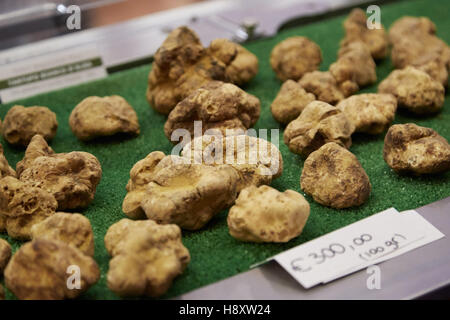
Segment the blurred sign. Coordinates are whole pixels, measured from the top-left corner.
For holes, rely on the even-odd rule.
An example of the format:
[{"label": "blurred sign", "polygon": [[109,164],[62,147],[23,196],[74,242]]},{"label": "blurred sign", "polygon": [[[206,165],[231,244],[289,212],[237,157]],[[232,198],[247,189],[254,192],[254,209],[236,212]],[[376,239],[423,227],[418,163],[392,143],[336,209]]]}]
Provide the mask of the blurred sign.
[{"label": "blurred sign", "polygon": [[63,88],[106,77],[107,73],[101,57],[95,47],[89,46],[82,46],[58,51],[43,55],[17,61],[6,65],[0,66],[0,102],[4,103],[46,92]]}]

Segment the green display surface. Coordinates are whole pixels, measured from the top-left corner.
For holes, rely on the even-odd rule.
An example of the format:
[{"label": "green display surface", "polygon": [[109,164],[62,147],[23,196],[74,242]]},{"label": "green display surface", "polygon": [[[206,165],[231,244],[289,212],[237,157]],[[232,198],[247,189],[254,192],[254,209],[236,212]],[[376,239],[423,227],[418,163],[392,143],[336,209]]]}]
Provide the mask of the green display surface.
[{"label": "green display surface", "polygon": [[[56,152],[85,151],[94,154],[101,162],[103,175],[92,204],[82,213],[91,220],[95,236],[95,259],[101,268],[101,277],[98,283],[80,298],[87,299],[111,299],[118,298],[106,285],[109,257],[104,245],[103,239],[109,226],[125,217],[121,210],[122,201],[126,193],[125,189],[131,167],[150,152],[159,150],[169,154],[173,146],[164,135],[163,128],[165,117],[150,108],[145,98],[145,93],[150,66],[147,65],[113,74],[105,79],[58,91],[40,95],[0,106],[0,118],[3,119],[8,109],[14,104],[47,106],[56,113],[59,124],[58,133],[50,145]],[[370,178],[372,189],[369,201],[359,208],[337,210],[325,207],[314,202],[311,197],[305,196],[311,205],[311,214],[302,235],[286,244],[253,244],[239,242],[229,235],[226,221],[227,211],[220,213],[202,230],[194,232],[183,231],[183,242],[191,254],[191,261],[184,274],[177,278],[164,298],[172,297],[245,271],[253,264],[278,253],[390,207],[400,210],[412,209],[450,196],[450,173],[423,177],[399,176],[386,165],[382,156],[384,134],[373,136],[355,134],[350,150],[356,155]],[[343,36],[342,24],[345,15],[282,31],[276,37],[250,42],[244,46],[259,57],[259,73],[244,89],[261,99],[261,117],[254,128],[261,129],[283,128],[272,118],[270,106],[282,83],[275,77],[269,63],[270,50],[280,41],[290,36],[299,35],[308,37],[320,45],[323,52],[322,70],[326,70],[336,58],[340,40]],[[85,97],[94,95],[105,96],[115,94],[123,96],[137,111],[141,127],[141,133],[137,138],[125,139],[118,137],[107,138],[88,143],[80,142],[71,132],[68,121],[71,110]],[[445,1],[407,1],[380,5],[382,22],[387,27],[403,15],[426,16],[434,21],[438,29],[438,36],[450,44],[450,20],[448,16],[449,3]],[[299,182],[304,160],[290,152],[282,140],[282,131],[280,131],[280,147],[284,161],[284,171],[282,176],[271,184],[280,191],[291,189],[301,192]],[[394,123],[414,122],[419,125],[433,128],[448,140],[450,139],[450,100],[447,94],[443,111],[432,117],[415,117],[399,110]],[[378,83],[366,88],[360,92],[375,92],[380,81],[386,77],[393,68],[388,57],[377,65]],[[1,140],[7,159],[13,167],[24,156],[24,150],[13,148]],[[22,243],[11,239],[4,234],[0,237],[7,239],[16,251]],[[15,298],[8,291],[7,298]]]}]

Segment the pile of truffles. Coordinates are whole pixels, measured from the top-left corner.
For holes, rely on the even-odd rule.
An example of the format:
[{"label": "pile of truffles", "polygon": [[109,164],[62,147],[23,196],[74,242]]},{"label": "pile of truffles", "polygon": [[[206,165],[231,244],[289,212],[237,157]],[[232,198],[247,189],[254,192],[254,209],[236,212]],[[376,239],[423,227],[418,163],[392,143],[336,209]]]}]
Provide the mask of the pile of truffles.
[{"label": "pile of truffles", "polygon": [[[344,22],[345,36],[341,42],[337,61],[330,65],[329,71],[317,71],[316,59],[311,64],[311,70],[295,78],[294,71],[303,70],[305,61],[298,51],[289,59],[278,58],[277,65],[273,64],[275,53],[280,53],[282,48],[290,48],[285,52],[295,52],[294,38],[286,40],[273,49],[271,60],[272,66],[280,80],[293,79],[285,81],[271,106],[273,118],[285,126],[284,141],[291,151],[306,158],[301,178],[301,188],[317,202],[335,208],[343,208],[362,205],[369,197],[371,188],[368,177],[355,156],[348,149],[351,145],[351,135],[355,132],[377,135],[389,130],[385,137],[384,160],[398,173],[408,172],[418,174],[443,172],[448,170],[448,142],[431,129],[419,127],[412,124],[391,126],[398,106],[419,115],[436,113],[443,107],[450,57],[449,47],[435,36],[435,25],[426,18],[404,17],[393,24],[388,36],[381,24],[372,29],[367,28],[367,18],[363,10],[355,8]],[[388,38],[394,46],[392,56],[395,67],[404,69],[394,71],[379,84],[378,93],[353,95],[362,87],[376,83],[375,60],[386,57],[388,50]],[[291,78],[285,70],[292,70]]]},{"label": "pile of truffles", "polygon": [[[54,299],[75,298],[97,282],[100,276],[99,268],[93,259],[94,251],[94,241],[92,228],[89,220],[80,214],[57,212],[58,203],[53,194],[42,188],[16,178],[14,172],[10,172],[0,180],[0,231],[6,230],[11,238],[22,240],[32,240],[21,247],[10,260],[11,248],[7,242],[0,238],[0,273],[4,273],[6,286],[18,299]],[[74,280],[73,288],[68,286],[69,277],[68,273],[73,266],[77,266],[72,270],[80,276],[79,280]]]},{"label": "pile of truffles", "polygon": [[[144,159],[136,163],[130,171],[130,179],[126,187],[128,192],[123,202],[122,209],[125,214],[131,218],[147,218],[163,224],[176,224],[184,229],[193,230],[200,229],[217,214],[222,210],[231,206],[234,202],[238,193],[244,188],[251,185],[267,184],[282,174],[282,159],[281,154],[275,146],[265,140],[241,135],[242,136],[230,136],[222,139],[212,136],[205,136],[195,139],[192,144],[186,145],[182,152],[182,157],[167,155],[158,151],[152,152]],[[220,149],[221,154],[230,156],[228,163],[223,161],[224,157],[220,157],[220,161],[215,161],[216,157],[203,159],[204,154],[218,154]]]},{"label": "pile of truffles", "polygon": [[[176,156],[154,150],[131,168],[121,211],[131,219],[123,219],[110,226],[104,238],[104,244],[110,256],[107,284],[110,290],[123,297],[137,296],[160,297],[168,291],[176,277],[182,274],[190,262],[190,253],[182,242],[182,230],[200,230],[223,210],[229,209],[227,220],[230,235],[239,241],[262,243],[285,243],[302,234],[310,213],[310,204],[301,194],[293,190],[280,191],[268,186],[283,173],[283,157],[276,145],[251,133],[262,112],[259,99],[238,87],[250,81],[259,72],[256,56],[238,44],[225,39],[216,39],[205,49],[195,33],[185,26],[172,31],[155,54],[146,92],[147,100],[155,110],[168,116],[164,129],[165,136],[173,143],[181,142],[182,150]],[[360,206],[369,200],[372,187],[368,176],[358,159],[349,149],[355,132],[377,135],[385,132],[383,157],[388,166],[400,174],[439,174],[450,170],[450,146],[447,140],[432,129],[410,123],[392,125],[398,106],[418,115],[432,114],[442,110],[450,65],[450,47],[436,36],[436,26],[427,18],[404,17],[395,22],[387,35],[381,24],[369,30],[365,11],[355,8],[344,22],[345,37],[341,40],[337,60],[325,71],[318,71],[323,57],[320,47],[308,38],[300,36],[290,37],[276,45],[271,52],[270,63],[277,77],[284,82],[270,107],[274,119],[285,126],[283,139],[290,151],[303,157],[304,163],[300,178],[300,188],[318,204],[338,209]],[[13,254],[9,243],[0,238],[0,275],[4,274],[5,285],[18,299],[55,299],[76,298],[99,280],[101,271],[94,259],[94,235],[91,223],[83,214],[63,212],[87,207],[93,200],[103,172],[98,159],[88,152],[55,153],[48,144],[55,136],[58,125],[55,113],[42,106],[25,107],[16,105],[7,112],[2,128],[2,136],[11,145],[26,147],[25,155],[14,169],[9,165],[0,144],[0,232],[6,231],[10,238],[28,241]],[[84,99],[73,109],[69,119],[70,129],[81,142],[117,134],[140,135],[140,127],[135,110],[122,96],[113,95],[104,97],[91,96]],[[392,45],[392,60],[396,69],[378,85],[378,93],[356,94],[360,89],[377,81],[375,61],[387,57],[389,41]],[[4,289],[0,284],[0,300],[4,299]]]},{"label": "pile of truffles", "polygon": [[282,124],[286,124],[295,119],[303,110],[307,104],[313,100],[318,100],[334,105],[355,93],[361,88],[376,82],[376,65],[373,59],[380,59],[385,57],[387,53],[388,40],[384,29],[380,24],[379,29],[368,29],[366,25],[367,17],[362,9],[354,9],[344,23],[345,37],[341,42],[341,46],[338,55],[338,60],[331,64],[328,71],[317,71],[321,61],[321,52],[317,44],[304,37],[295,37],[286,39],[273,48],[270,60],[272,67],[281,81],[294,80],[298,82],[297,86],[292,81],[284,83],[272,105],[271,110],[275,119]]},{"label": "pile of truffles", "polygon": [[[8,289],[19,299],[56,299],[75,298],[97,282],[100,276],[100,270],[92,257],[94,253],[94,241],[92,228],[89,220],[80,214],[58,212],[56,210],[82,208],[88,205],[93,199],[96,187],[100,180],[101,170],[99,162],[93,155],[83,152],[76,152],[55,154],[41,135],[35,135],[29,143],[23,160],[17,163],[17,173],[9,166],[0,147],[0,232],[6,231],[11,238],[31,241],[23,245],[11,258],[11,248],[5,241],[0,239],[0,273],[4,271],[5,283]],[[0,298],[5,295],[2,287]]]},{"label": "pile of truffles", "polygon": [[[56,153],[50,148],[43,137],[39,135],[35,135],[26,149],[25,156],[17,165],[17,176],[11,168],[5,171],[1,169],[3,177],[0,181],[0,231],[6,230],[10,237],[25,240],[31,239],[31,230],[32,226],[53,215],[58,210],[85,208],[94,198],[95,190],[100,180],[102,172],[99,161],[94,156],[86,152]],[[8,168],[6,160],[1,160],[2,166]]]},{"label": "pile of truffles", "polygon": [[258,60],[254,55],[240,45],[225,39],[218,39],[212,42],[209,48],[204,48],[195,33],[187,27],[179,27],[171,32],[160,48],[155,53],[151,71],[148,78],[147,99],[151,106],[160,113],[167,114],[182,100],[194,91],[212,80],[230,82],[241,85],[251,80],[256,74],[258,70]]},{"label": "pile of truffles", "polygon": [[429,74],[431,78],[445,86],[447,86],[450,67],[450,47],[435,35],[436,31],[436,25],[426,17],[411,17],[407,16],[397,20],[391,27],[389,31],[389,39],[392,46],[391,58],[394,65],[397,69],[402,69],[408,66],[414,67]]},{"label": "pile of truffles", "polygon": [[[87,290],[99,280],[100,270],[92,257],[94,253],[94,243],[92,227],[88,219],[79,214],[58,212],[32,226],[31,235],[32,241],[26,243],[12,256],[4,272],[6,286],[17,298],[31,300],[40,299],[71,299],[75,298]],[[9,260],[10,250],[4,248],[0,239],[0,268],[5,255]]]}]

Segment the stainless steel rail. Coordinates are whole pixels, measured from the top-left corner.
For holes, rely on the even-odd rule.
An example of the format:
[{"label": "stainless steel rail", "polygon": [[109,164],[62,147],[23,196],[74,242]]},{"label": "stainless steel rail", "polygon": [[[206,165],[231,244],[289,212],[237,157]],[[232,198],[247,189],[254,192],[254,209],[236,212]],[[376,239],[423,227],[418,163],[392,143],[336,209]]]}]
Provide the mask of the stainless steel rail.
[{"label": "stainless steel rail", "polygon": [[365,269],[329,283],[306,290],[299,284],[280,266],[274,261],[251,270],[182,295],[176,298],[183,300],[210,299],[260,299],[303,300],[326,299],[411,299],[419,297],[450,285],[450,224],[450,197],[444,199],[416,209],[426,219],[446,235],[446,237],[380,264],[381,274],[381,290],[367,290],[366,282],[368,275]]}]

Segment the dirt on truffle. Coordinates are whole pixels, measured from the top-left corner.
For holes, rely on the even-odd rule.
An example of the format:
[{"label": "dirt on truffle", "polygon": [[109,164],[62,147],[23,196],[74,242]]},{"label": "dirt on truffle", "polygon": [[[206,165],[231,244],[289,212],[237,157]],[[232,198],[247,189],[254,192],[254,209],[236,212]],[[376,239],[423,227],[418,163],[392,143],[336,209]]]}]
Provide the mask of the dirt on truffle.
[{"label": "dirt on truffle", "polygon": [[107,277],[108,286],[112,291],[121,296],[142,296],[157,297],[163,295],[171,286],[174,279],[182,273],[190,262],[190,253],[183,245],[181,241],[181,231],[179,227],[173,224],[165,225],[160,225],[151,220],[137,221],[123,219],[109,227],[104,240],[107,251],[113,257],[110,261]]},{"label": "dirt on truffle", "polygon": [[271,105],[271,111],[274,118],[279,122],[283,124],[287,124],[298,117],[305,108],[309,103],[315,100],[315,95],[304,90],[300,84],[292,80],[286,80],[282,85],[276,97]]},{"label": "dirt on truffle", "polygon": [[201,228],[217,214],[222,210],[230,206],[235,200],[237,193],[237,184],[239,177],[237,172],[229,165],[215,166],[187,163],[187,159],[175,156],[164,156],[163,152],[155,151],[134,165],[130,172],[130,179],[127,185],[127,194],[123,202],[122,208],[125,214],[132,218],[147,218],[162,224],[176,224],[184,229],[196,230]]},{"label": "dirt on truffle", "polygon": [[93,96],[83,99],[73,110],[69,118],[69,124],[73,132],[80,140],[87,141],[98,137],[109,136],[121,133],[132,135],[139,135],[140,129],[137,114],[129,103],[123,98],[114,94],[113,96],[101,97]]},{"label": "dirt on truffle", "polygon": [[370,134],[380,134],[386,130],[394,119],[397,107],[397,100],[392,94],[382,94],[370,93],[368,94],[362,94],[354,95],[341,101],[336,107],[344,112],[346,116],[355,127],[355,132],[362,132]]},{"label": "dirt on truffle", "polygon": [[285,81],[289,79],[294,80],[300,80],[304,74],[317,70],[318,70],[319,66],[322,61],[322,53],[320,48],[316,43],[305,37],[299,36],[295,36],[286,39],[276,45],[271,52],[270,61],[271,65],[277,76],[281,81]]},{"label": "dirt on truffle", "polygon": [[[94,284],[100,279],[100,271],[95,261],[76,248],[59,241],[43,239],[37,239],[23,245],[12,257],[5,271],[5,283],[8,289],[18,298],[22,300],[50,300],[73,299],[89,289]],[[76,284],[71,282],[70,276],[75,272],[79,272],[80,280],[80,289],[75,288]],[[69,283],[74,285],[74,287],[68,286]]]},{"label": "dirt on truffle", "polygon": [[58,126],[58,123],[56,118],[56,114],[46,107],[39,106],[27,107],[15,105],[6,114],[2,127],[2,133],[5,140],[9,143],[13,145],[26,147],[32,139],[34,135],[38,134],[42,136],[45,140],[50,141],[55,137]]},{"label": "dirt on truffle", "polygon": [[401,69],[408,66],[412,66],[427,73],[435,80],[439,82],[444,86],[447,86],[450,67],[450,48],[446,43],[436,36],[436,27],[432,21],[425,17],[413,17],[405,16],[394,22],[389,31],[389,35],[390,41],[393,46],[391,55],[392,61],[395,67]]},{"label": "dirt on truffle", "polygon": [[38,187],[53,195],[58,202],[58,210],[82,208],[86,207],[93,201],[97,185],[100,181],[102,174],[102,170],[98,159],[92,154],[85,152],[55,153],[48,145],[41,135],[34,136],[25,153],[24,159],[17,164],[17,171],[19,179],[34,187]]},{"label": "dirt on truffle", "polygon": [[249,242],[286,242],[300,235],[305,225],[310,213],[310,207],[308,203],[301,194],[292,190],[288,190],[281,192],[273,188],[264,185],[259,187],[251,186],[242,190],[237,199],[235,205],[231,207],[227,219],[230,235],[239,240]]},{"label": "dirt on truffle", "polygon": [[394,95],[398,102],[399,107],[405,108],[411,112],[418,114],[432,114],[441,110],[444,103],[445,90],[441,83],[433,79],[426,73],[414,67],[409,66],[401,70],[395,70],[390,73],[388,77],[381,82],[378,87],[378,93],[388,93]]},{"label": "dirt on truffle", "polygon": [[160,113],[167,114],[183,99],[202,86],[213,80],[218,80],[235,83],[241,85],[248,81],[256,75],[258,68],[257,57],[238,44],[232,43],[225,39],[219,39],[212,42],[210,48],[204,48],[196,34],[184,25],[172,31],[154,55],[154,61],[148,79],[148,86],[146,96],[148,101],[153,108]]},{"label": "dirt on truffle", "polygon": [[308,194],[312,196],[315,201],[323,205],[339,209],[351,207],[360,206],[368,200],[371,190],[371,186],[369,178],[356,157],[350,151],[335,143],[327,143],[313,153],[306,159],[300,179],[301,189]]},{"label": "dirt on truffle", "polygon": [[377,60],[385,58],[388,53],[388,37],[382,24],[378,23],[373,29],[368,29],[367,24],[368,18],[363,10],[359,8],[355,8],[350,13],[346,20],[344,22],[345,37],[341,42],[341,46],[344,46],[352,42],[361,41],[366,45],[367,45],[373,58]]},{"label": "dirt on truffle", "polygon": [[32,226],[42,221],[48,217],[54,214],[57,207],[57,202],[53,195],[42,189],[30,185],[10,176],[0,179],[0,215],[3,219],[3,227],[7,231],[9,236],[16,239],[27,240],[31,239],[31,230]]},{"label": "dirt on truffle", "polygon": [[194,137],[195,131],[195,121],[202,126],[199,133],[203,134],[208,131],[213,131],[227,136],[227,131],[244,131],[253,126],[259,118],[260,114],[260,103],[259,99],[252,95],[247,93],[233,84],[216,81],[212,81],[206,85],[196,90],[190,95],[179,103],[170,113],[164,127],[164,131],[167,138],[173,143],[178,143],[179,133],[172,140],[172,134],[178,129],[182,129],[192,137]]},{"label": "dirt on truffle", "polygon": [[351,136],[355,129],[352,123],[341,110],[327,103],[319,101],[314,101],[307,105],[298,118],[289,123],[284,132],[284,142],[292,152],[306,157],[312,152],[329,142],[335,142],[347,148],[351,147]]},{"label": "dirt on truffle", "polygon": [[384,160],[393,170],[399,173],[428,174],[441,173],[450,170],[450,146],[446,139],[441,136],[431,128],[422,127],[412,123],[394,125],[390,127],[385,137],[383,153]]}]

